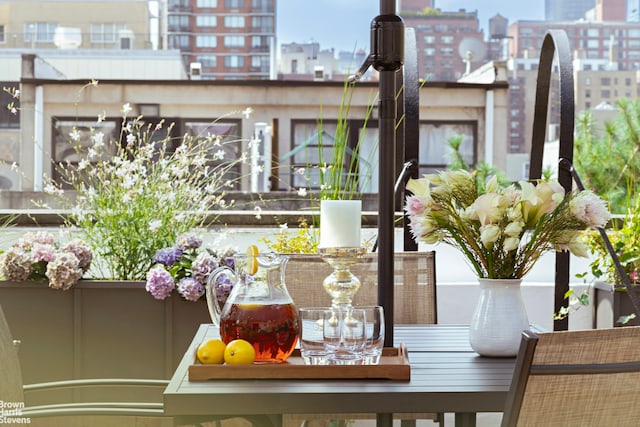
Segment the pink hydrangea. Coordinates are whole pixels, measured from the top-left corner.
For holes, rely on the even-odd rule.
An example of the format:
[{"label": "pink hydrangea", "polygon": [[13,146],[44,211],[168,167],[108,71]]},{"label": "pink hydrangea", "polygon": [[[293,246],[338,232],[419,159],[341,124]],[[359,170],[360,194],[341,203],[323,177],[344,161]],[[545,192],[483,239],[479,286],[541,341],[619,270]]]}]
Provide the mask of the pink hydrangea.
[{"label": "pink hydrangea", "polygon": [[49,286],[52,288],[66,290],[76,283],[82,277],[83,272],[79,266],[78,258],[71,252],[58,252],[55,257],[55,259],[47,264],[45,275],[49,280]]},{"label": "pink hydrangea", "polygon": [[32,261],[30,256],[20,248],[15,247],[11,247],[4,253],[2,255],[0,259],[0,268],[2,272],[2,276],[7,280],[22,281],[28,279],[32,272]]},{"label": "pink hydrangea", "polygon": [[148,270],[146,277],[146,284],[145,289],[152,294],[155,299],[163,300],[169,296],[175,287],[174,281],[170,273],[160,266]]},{"label": "pink hydrangea", "polygon": [[79,239],[74,239],[60,249],[64,252],[70,252],[74,254],[77,258],[79,262],[80,269],[84,272],[88,271],[89,268],[93,259],[93,255],[91,250],[89,246],[83,241]]}]

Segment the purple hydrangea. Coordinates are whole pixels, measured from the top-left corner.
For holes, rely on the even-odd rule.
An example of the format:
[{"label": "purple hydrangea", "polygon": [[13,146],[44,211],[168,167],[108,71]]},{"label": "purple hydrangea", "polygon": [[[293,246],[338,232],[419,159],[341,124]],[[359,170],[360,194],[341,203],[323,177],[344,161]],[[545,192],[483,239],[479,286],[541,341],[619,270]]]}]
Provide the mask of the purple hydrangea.
[{"label": "purple hydrangea", "polygon": [[156,267],[148,270],[146,277],[147,280],[145,289],[152,294],[155,299],[163,300],[169,296],[173,290],[175,286],[173,279],[170,273],[161,267]]},{"label": "purple hydrangea", "polygon": [[183,252],[180,248],[174,247],[170,247],[168,248],[164,248],[157,251],[152,260],[155,263],[159,263],[166,266],[171,266],[177,262],[183,254]]},{"label": "purple hydrangea", "polygon": [[205,289],[202,284],[195,279],[191,277],[185,277],[179,281],[178,286],[178,292],[187,300],[191,301],[195,301],[199,300],[204,293]]},{"label": "purple hydrangea", "polygon": [[197,280],[200,284],[204,285],[208,279],[210,275],[219,265],[217,260],[211,255],[207,253],[200,253],[196,258],[192,264],[191,269],[192,274],[193,278]]},{"label": "purple hydrangea", "polygon": [[198,249],[202,244],[202,239],[194,234],[187,234],[180,236],[177,240],[177,247],[183,251],[186,251],[190,249]]},{"label": "purple hydrangea", "polygon": [[230,274],[220,274],[217,278],[216,282],[214,285],[216,297],[220,307],[224,306],[225,303],[231,292],[233,288],[233,284]]}]

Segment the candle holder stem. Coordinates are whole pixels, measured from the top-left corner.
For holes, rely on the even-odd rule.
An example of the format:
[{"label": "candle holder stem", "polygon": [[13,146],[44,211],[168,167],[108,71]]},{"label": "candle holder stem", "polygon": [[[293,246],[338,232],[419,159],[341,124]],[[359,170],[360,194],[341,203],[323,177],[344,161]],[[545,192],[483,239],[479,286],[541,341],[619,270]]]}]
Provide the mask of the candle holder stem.
[{"label": "candle holder stem", "polygon": [[356,276],[351,273],[350,268],[359,262],[361,257],[365,252],[365,248],[359,247],[335,247],[330,248],[320,248],[319,252],[323,260],[333,267],[334,271],[324,279],[323,286],[327,293],[332,297],[332,309],[347,313],[352,308],[353,298],[361,286],[361,282]]}]

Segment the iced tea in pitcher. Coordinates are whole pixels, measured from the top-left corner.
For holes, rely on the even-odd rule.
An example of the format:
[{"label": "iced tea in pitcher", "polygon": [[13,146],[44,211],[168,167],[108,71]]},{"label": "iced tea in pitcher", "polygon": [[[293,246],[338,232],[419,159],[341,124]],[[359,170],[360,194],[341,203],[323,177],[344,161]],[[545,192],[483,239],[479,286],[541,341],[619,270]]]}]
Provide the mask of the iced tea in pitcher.
[{"label": "iced tea in pitcher", "polygon": [[285,361],[293,351],[296,345],[299,329],[296,309],[292,303],[246,304],[240,303],[231,305],[220,318],[220,332],[222,340],[226,343],[240,338],[252,343],[256,353],[255,363],[279,363]]}]

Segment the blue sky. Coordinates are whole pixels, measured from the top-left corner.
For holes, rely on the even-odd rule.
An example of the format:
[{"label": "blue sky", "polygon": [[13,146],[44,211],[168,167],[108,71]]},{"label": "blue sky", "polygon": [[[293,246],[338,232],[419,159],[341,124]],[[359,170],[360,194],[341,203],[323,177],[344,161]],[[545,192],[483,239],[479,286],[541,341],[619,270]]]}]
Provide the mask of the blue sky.
[{"label": "blue sky", "polygon": [[[379,0],[278,0],[277,6],[278,23],[277,21],[278,43],[318,41],[323,49],[333,47],[338,51],[343,50],[352,51],[358,47],[369,51],[370,25],[373,18],[379,14]],[[511,22],[522,19],[533,20],[544,20],[544,0],[531,0],[524,2],[517,0],[436,0],[436,7],[444,11],[456,11],[463,8],[469,11],[478,10],[480,26],[486,28],[490,17],[499,13]]]}]

